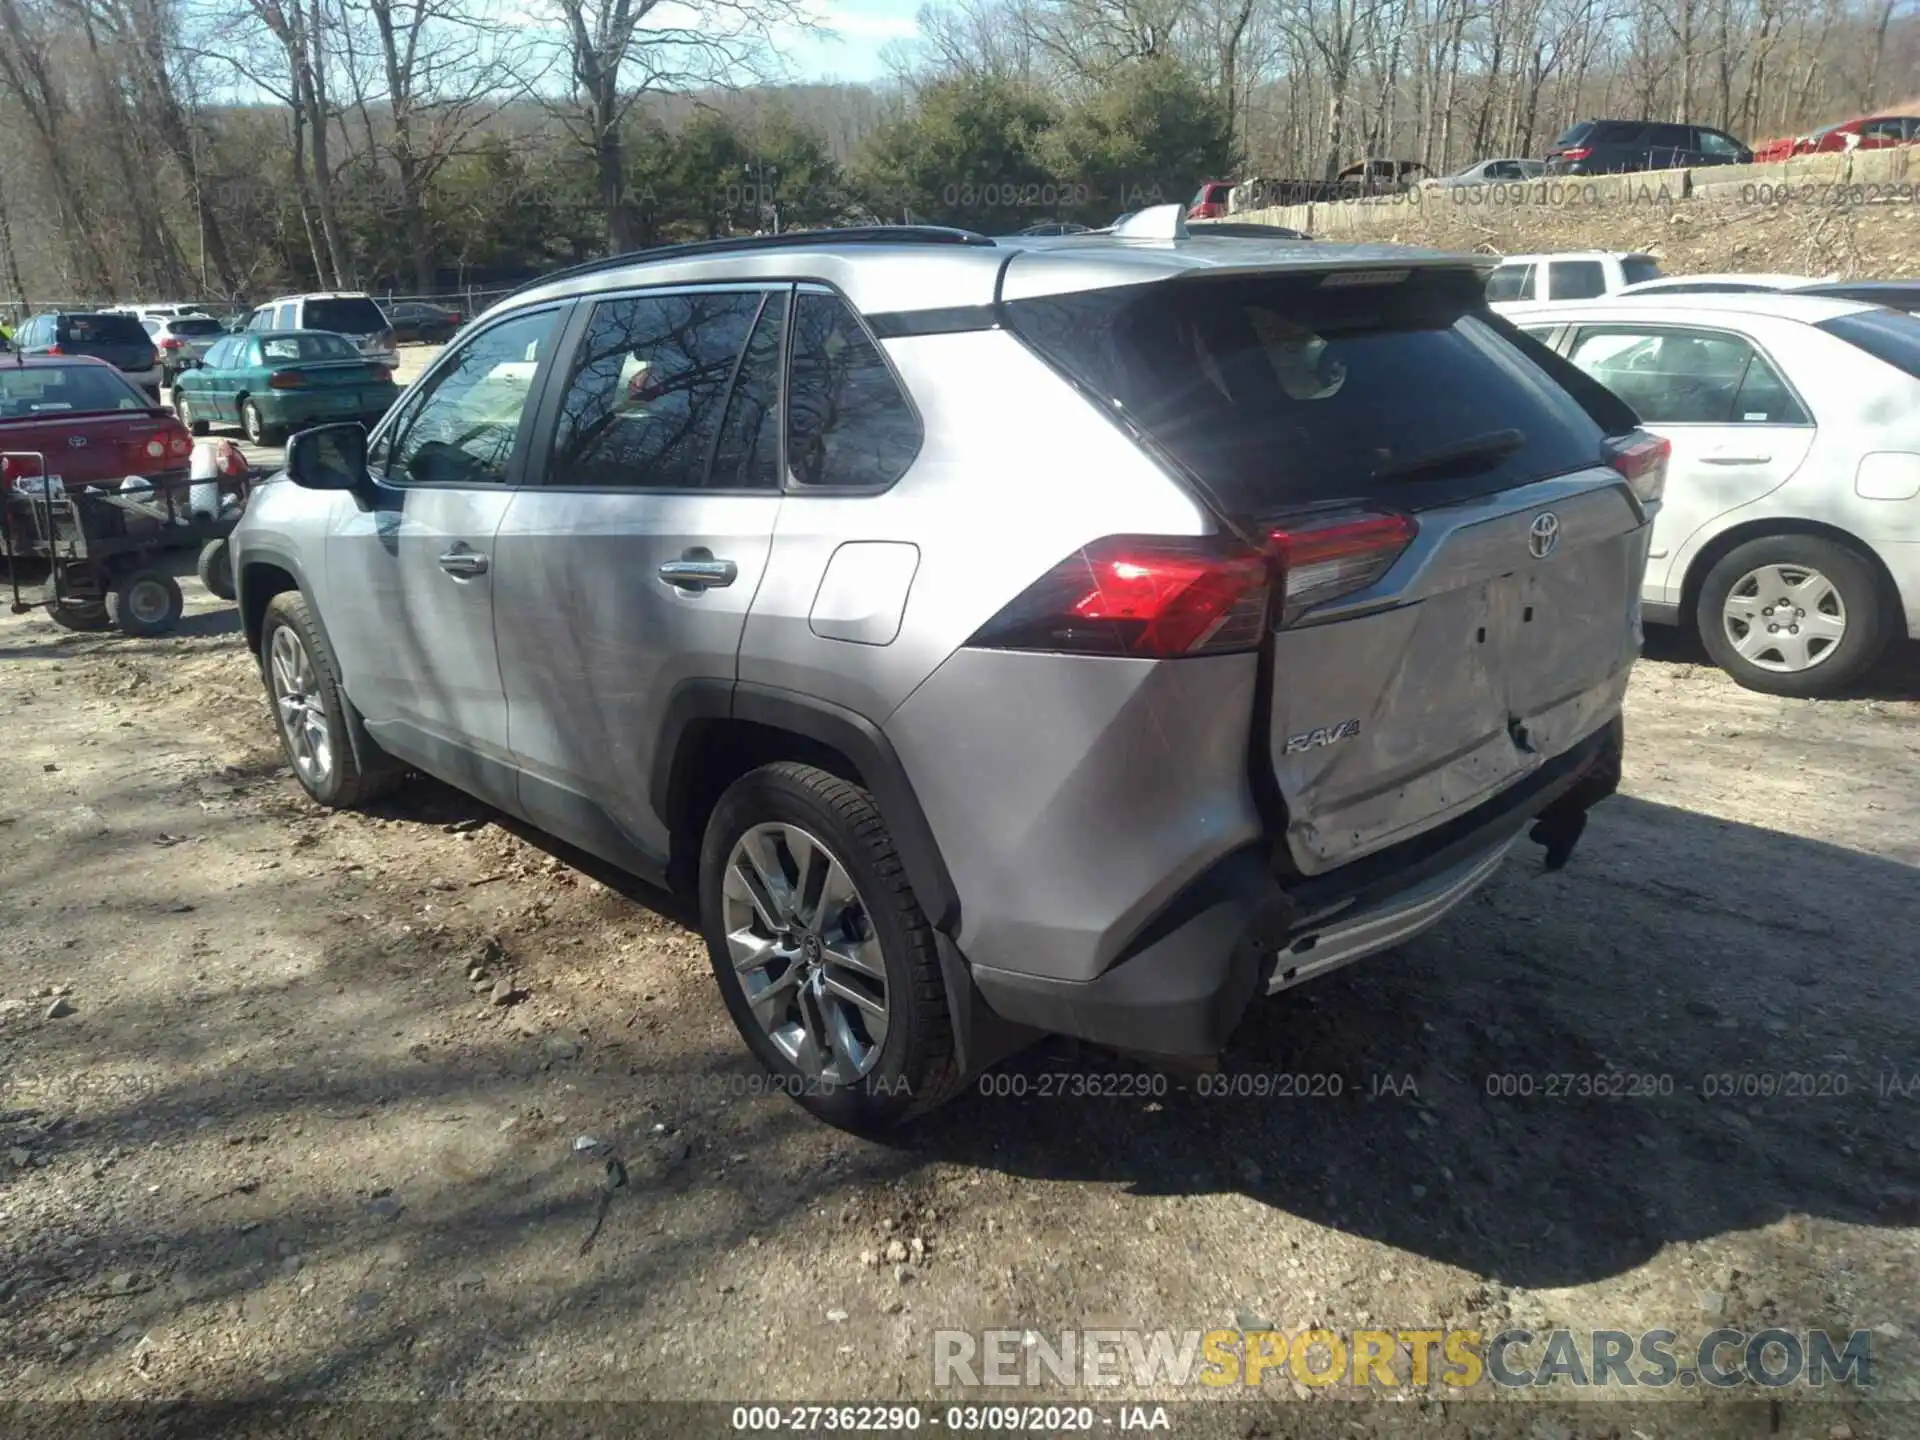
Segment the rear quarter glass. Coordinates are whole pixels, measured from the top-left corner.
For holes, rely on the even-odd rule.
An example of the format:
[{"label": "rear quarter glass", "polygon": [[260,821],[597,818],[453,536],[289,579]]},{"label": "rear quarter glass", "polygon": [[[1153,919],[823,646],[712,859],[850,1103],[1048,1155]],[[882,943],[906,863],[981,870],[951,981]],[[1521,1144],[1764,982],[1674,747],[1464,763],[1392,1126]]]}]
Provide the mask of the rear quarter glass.
[{"label": "rear quarter glass", "polygon": [[[1322,272],[1182,281],[1014,301],[1006,307],[1013,331],[1088,392],[1113,403],[1224,512],[1245,518],[1340,501],[1418,509],[1582,469],[1600,462],[1602,427],[1542,358],[1544,349],[1488,316],[1476,270],[1414,270],[1396,284],[1322,288]],[[1380,480],[1379,474],[1445,448],[1515,429],[1522,439],[1500,455],[1409,478]]]}]

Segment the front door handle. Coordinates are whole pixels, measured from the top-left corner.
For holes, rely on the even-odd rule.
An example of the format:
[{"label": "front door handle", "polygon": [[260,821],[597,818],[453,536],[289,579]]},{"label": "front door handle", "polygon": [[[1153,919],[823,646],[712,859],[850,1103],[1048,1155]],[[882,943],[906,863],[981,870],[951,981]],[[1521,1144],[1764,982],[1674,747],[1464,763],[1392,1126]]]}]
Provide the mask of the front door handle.
[{"label": "front door handle", "polygon": [[732,585],[738,574],[737,565],[730,560],[714,559],[708,551],[690,552],[678,559],[662,563],[657,571],[661,579],[678,589],[695,592]]},{"label": "front door handle", "polygon": [[440,555],[438,564],[446,573],[457,578],[472,578],[486,573],[490,563],[486,555],[463,548],[457,548]]}]

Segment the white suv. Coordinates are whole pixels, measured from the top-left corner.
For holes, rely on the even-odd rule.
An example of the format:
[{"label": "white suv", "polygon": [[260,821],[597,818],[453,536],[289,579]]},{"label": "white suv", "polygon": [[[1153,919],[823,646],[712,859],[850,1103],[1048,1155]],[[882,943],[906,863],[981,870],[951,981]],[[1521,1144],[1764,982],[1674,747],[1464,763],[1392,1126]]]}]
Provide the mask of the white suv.
[{"label": "white suv", "polygon": [[1489,276],[1486,295],[1493,308],[1502,312],[1529,302],[1561,301],[1593,298],[1618,292],[1626,286],[1660,278],[1658,263],[1649,255],[1625,252],[1583,251],[1577,252],[1512,255],[1505,257]]},{"label": "white suv", "polygon": [[318,292],[279,298],[254,310],[245,325],[247,331],[314,330],[335,332],[352,341],[365,359],[391,367],[398,365],[395,335],[390,320],[377,303],[363,292]]},{"label": "white suv", "polygon": [[1647,428],[1672,443],[1665,501],[1655,523],[1643,594],[1645,621],[1695,626],[1715,661],[1748,689],[1810,697],[1834,693],[1864,671],[1891,639],[1920,636],[1920,321],[1904,313],[1839,299],[1768,293],[1667,296],[1657,294],[1530,309],[1513,320],[1631,405]]}]

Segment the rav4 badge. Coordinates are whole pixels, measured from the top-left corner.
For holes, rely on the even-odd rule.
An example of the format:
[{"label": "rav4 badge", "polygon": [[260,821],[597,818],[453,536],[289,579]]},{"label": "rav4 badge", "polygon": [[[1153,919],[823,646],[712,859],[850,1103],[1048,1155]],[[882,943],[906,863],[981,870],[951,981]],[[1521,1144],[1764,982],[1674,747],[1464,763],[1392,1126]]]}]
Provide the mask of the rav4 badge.
[{"label": "rav4 badge", "polygon": [[1334,726],[1318,728],[1289,737],[1284,748],[1284,754],[1294,754],[1329,745],[1351,738],[1359,733],[1360,728],[1358,718],[1350,718]]}]

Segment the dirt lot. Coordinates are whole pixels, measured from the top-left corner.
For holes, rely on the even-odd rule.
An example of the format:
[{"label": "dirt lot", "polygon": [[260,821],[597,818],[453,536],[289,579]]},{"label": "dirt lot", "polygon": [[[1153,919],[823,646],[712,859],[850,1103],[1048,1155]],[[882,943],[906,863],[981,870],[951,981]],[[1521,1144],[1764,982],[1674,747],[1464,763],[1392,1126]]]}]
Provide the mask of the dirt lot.
[{"label": "dirt lot", "polygon": [[[420,781],[375,815],[327,815],[306,802],[284,765],[231,611],[196,591],[184,633],[160,642],[64,635],[37,614],[0,621],[0,1399],[930,1399],[936,1328],[1425,1326],[1732,1329],[1874,1328],[1875,1392],[1832,1392],[1721,1433],[1838,1437],[1919,1434],[1920,994],[1913,927],[1920,918],[1920,657],[1909,647],[1858,698],[1818,704],[1743,693],[1669,639],[1634,682],[1626,794],[1603,806],[1569,869],[1544,875],[1532,846],[1438,931],[1256,1011],[1229,1057],[1234,1076],[1319,1075],[1317,1098],[1211,1098],[1176,1076],[1161,1097],[1041,1098],[1056,1071],[1137,1073],[1103,1054],[1052,1044],[1004,1067],[1026,1096],[969,1094],[886,1147],[830,1131],[756,1086],[682,913],[662,897],[608,888],[450,791]],[[1409,1403],[1364,1413],[1269,1375],[1284,1421],[1236,1423],[1234,1435],[1507,1433],[1543,1437],[1709,1434],[1697,1403],[1549,1420],[1538,1406]],[[1651,1098],[1547,1096],[1551,1075],[1671,1077]],[[1714,1077],[1792,1073],[1828,1093],[1727,1099]],[[607,1146],[628,1183],[606,1186]]]}]

